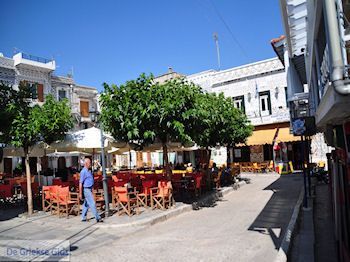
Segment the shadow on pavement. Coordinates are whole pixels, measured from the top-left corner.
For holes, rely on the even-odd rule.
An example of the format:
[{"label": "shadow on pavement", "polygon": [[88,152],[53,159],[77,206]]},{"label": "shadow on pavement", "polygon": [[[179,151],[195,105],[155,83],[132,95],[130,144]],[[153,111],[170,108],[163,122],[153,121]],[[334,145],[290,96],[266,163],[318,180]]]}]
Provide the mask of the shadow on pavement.
[{"label": "shadow on pavement", "polygon": [[303,183],[303,177],[300,175],[281,175],[278,179],[263,190],[269,190],[273,191],[273,195],[263,209],[250,226],[248,230],[257,232],[263,234],[270,235],[270,236],[277,250],[281,245],[282,241],[290,220],[293,213],[294,207],[297,202]]}]

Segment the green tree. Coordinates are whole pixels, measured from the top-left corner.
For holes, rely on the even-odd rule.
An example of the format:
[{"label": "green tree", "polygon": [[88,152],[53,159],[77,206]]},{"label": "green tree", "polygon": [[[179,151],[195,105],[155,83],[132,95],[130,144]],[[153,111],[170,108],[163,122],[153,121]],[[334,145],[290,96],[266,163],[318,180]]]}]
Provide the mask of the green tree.
[{"label": "green tree", "polygon": [[126,82],[125,85],[117,86],[104,84],[105,89],[101,96],[102,119],[105,129],[109,132],[116,138],[123,141],[136,143],[142,146],[158,141],[162,144],[163,150],[163,158],[168,176],[170,173],[168,162],[168,142],[180,142],[184,144],[193,141],[189,134],[193,121],[196,96],[202,94],[202,90],[197,86],[182,79],[173,79],[163,83],[156,83],[152,76],[147,76],[142,73],[138,79]]},{"label": "green tree", "polygon": [[[194,132],[192,136],[196,143],[207,149],[208,155],[207,161],[209,162],[210,156],[208,148],[218,146],[226,146],[228,149],[238,143],[244,143],[247,137],[251,135],[253,128],[246,116],[243,112],[235,108],[232,99],[224,97],[223,93],[218,94],[212,93],[207,93],[197,97],[196,101],[195,118],[197,122],[196,123],[197,128],[193,128]],[[201,129],[201,133],[197,131]]]},{"label": "green tree", "polygon": [[[30,86],[22,83],[17,90],[13,89],[9,93],[9,102],[6,110],[12,117],[10,125],[10,129],[6,138],[5,143],[14,145],[14,146],[23,148],[25,156],[25,162],[27,182],[28,202],[28,214],[31,215],[33,211],[33,205],[31,185],[31,178],[29,160],[30,151],[34,145],[40,142],[51,143],[54,141],[63,139],[65,134],[72,126],[72,119],[69,105],[67,100],[59,101],[61,102],[55,101],[51,94],[46,97],[46,101],[42,106],[36,105],[32,105],[31,100],[33,97],[33,93]],[[0,86],[1,90],[5,87]]]},{"label": "green tree", "polygon": [[11,86],[4,83],[0,82],[0,117],[1,121],[0,130],[0,143],[5,143],[9,139],[8,137],[12,121],[15,115],[9,110],[9,105],[14,102],[13,88]]}]

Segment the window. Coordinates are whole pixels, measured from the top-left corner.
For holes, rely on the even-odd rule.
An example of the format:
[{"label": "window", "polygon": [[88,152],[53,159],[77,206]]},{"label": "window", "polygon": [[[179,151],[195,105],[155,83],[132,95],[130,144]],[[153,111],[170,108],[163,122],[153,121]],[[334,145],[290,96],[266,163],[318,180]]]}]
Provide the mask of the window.
[{"label": "window", "polygon": [[66,98],[67,98],[66,95],[66,91],[64,90],[59,90],[58,93],[58,100],[60,101]]},{"label": "window", "polygon": [[236,96],[238,97],[233,97],[233,99],[234,107],[242,111],[243,112],[245,112],[245,109],[244,96]]},{"label": "window", "polygon": [[82,117],[89,117],[89,102],[87,101],[80,101],[80,113]]},{"label": "window", "polygon": [[271,115],[271,105],[270,92],[268,91],[264,91],[266,92],[259,92],[260,112],[261,116]]},{"label": "window", "polygon": [[21,81],[21,84],[25,85],[26,87],[30,89],[30,91],[32,94],[32,99],[37,99],[39,103],[40,102],[44,102],[44,88],[43,84],[34,83],[30,83],[26,81]]}]

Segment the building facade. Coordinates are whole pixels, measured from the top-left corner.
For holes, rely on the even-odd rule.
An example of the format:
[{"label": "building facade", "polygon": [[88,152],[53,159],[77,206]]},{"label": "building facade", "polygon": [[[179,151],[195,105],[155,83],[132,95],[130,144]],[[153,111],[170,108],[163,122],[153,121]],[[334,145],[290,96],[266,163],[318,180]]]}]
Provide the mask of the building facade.
[{"label": "building facade", "polygon": [[[293,155],[293,149],[298,143],[298,138],[294,137],[289,133],[290,119],[287,101],[287,85],[285,69],[283,65],[278,58],[273,58],[221,71],[211,70],[187,76],[187,79],[199,85],[207,92],[224,93],[225,96],[232,98],[236,107],[244,112],[255,128],[252,136],[248,138],[247,144],[232,149],[229,155],[231,162],[259,162],[274,160],[273,143],[279,141],[284,142],[288,152],[288,159],[297,162],[298,156]],[[226,148],[220,148],[212,151],[212,160],[220,164],[226,163],[227,159],[227,153]]]},{"label": "building facade", "polygon": [[[40,104],[45,102],[45,97],[50,94],[58,100],[68,99],[74,119],[74,128],[70,131],[75,131],[81,129],[91,127],[92,123],[89,114],[89,110],[97,110],[98,98],[98,93],[96,88],[84,86],[77,84],[72,77],[55,76],[56,64],[54,60],[47,59],[22,53],[18,53],[11,58],[5,57],[0,53],[0,81],[17,88],[21,82],[34,84],[36,88],[36,99],[32,102]],[[56,169],[68,167],[72,165],[77,165],[77,157],[66,157],[58,161],[53,158],[39,160],[37,156],[33,155],[30,160],[32,169],[36,171],[36,166],[38,162],[42,162],[42,170],[49,169]],[[22,160],[20,156],[5,155],[0,164],[0,172],[11,173]]]},{"label": "building facade", "polygon": [[[349,1],[335,0],[314,1],[310,0],[280,0],[285,32],[286,33],[285,42],[280,41],[273,46],[288,69],[288,99],[295,109],[291,111],[292,117],[297,117],[299,111],[304,111],[306,116],[314,119],[314,129],[323,132],[328,145],[335,148],[328,156],[329,171],[331,182],[333,211],[334,231],[335,238],[338,244],[339,261],[350,261],[350,192],[349,188],[350,176],[350,82],[349,74],[350,55],[350,33],[349,29],[350,9]],[[310,88],[308,93],[303,93],[301,86],[306,84]],[[304,130],[308,131],[308,125]]]}]

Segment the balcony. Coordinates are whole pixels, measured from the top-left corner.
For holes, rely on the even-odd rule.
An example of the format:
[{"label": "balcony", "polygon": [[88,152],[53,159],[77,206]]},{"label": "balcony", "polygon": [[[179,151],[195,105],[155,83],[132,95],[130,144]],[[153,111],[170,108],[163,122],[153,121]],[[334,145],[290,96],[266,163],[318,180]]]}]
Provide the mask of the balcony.
[{"label": "balcony", "polygon": [[289,110],[286,108],[282,108],[272,107],[272,114],[271,114],[264,116],[257,110],[252,112],[247,112],[247,116],[248,118],[251,122],[251,124],[255,126],[262,125],[277,123],[289,122],[290,121],[290,117]]},{"label": "balcony", "polygon": [[44,58],[39,57],[23,53],[19,53],[13,56],[15,66],[22,65],[26,67],[35,67],[35,68],[50,72],[55,70],[55,61]]}]

